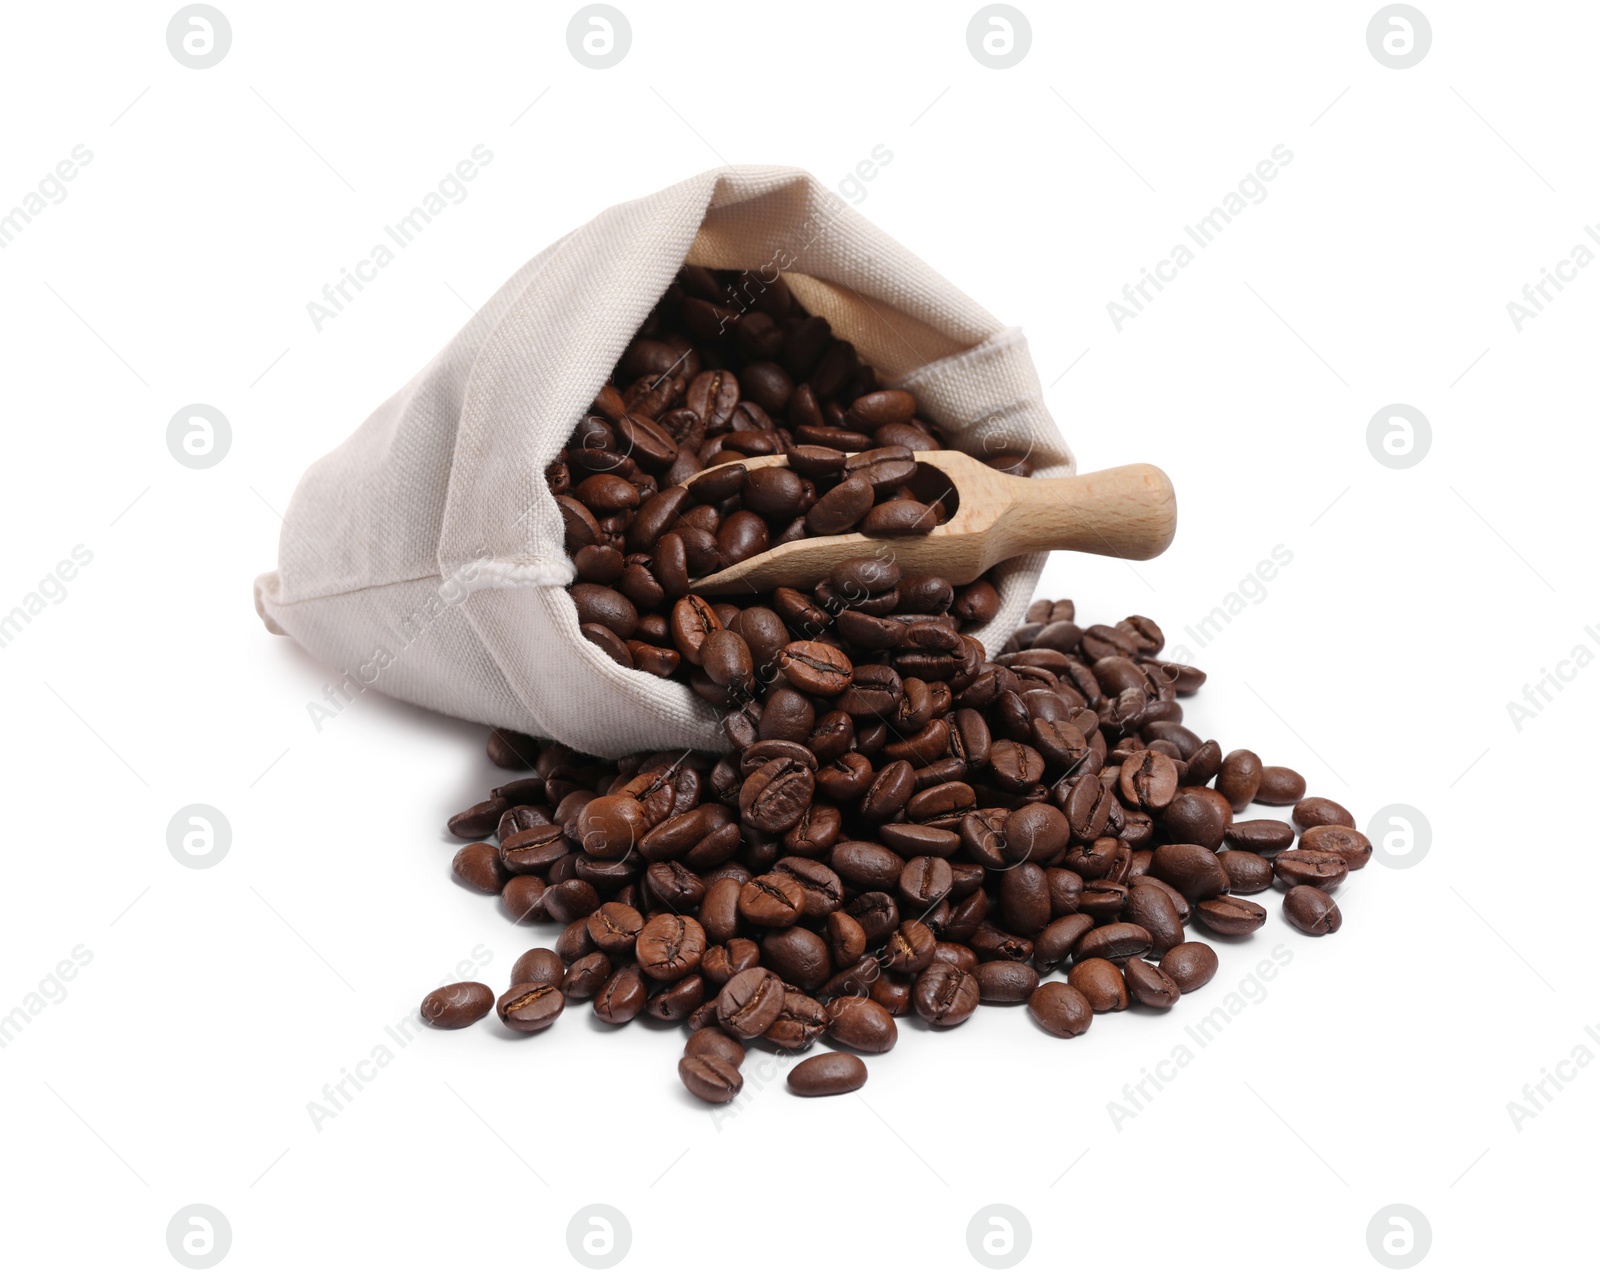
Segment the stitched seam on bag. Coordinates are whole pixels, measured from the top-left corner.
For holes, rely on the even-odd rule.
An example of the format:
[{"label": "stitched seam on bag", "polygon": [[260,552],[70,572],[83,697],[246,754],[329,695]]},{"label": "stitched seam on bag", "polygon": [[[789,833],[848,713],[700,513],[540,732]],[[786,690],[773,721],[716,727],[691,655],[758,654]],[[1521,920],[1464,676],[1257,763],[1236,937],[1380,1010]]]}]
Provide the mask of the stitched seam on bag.
[{"label": "stitched seam on bag", "polygon": [[472,564],[478,569],[478,577],[459,581],[468,593],[490,588],[511,588],[527,586],[566,586],[571,573],[571,562],[563,564],[549,559],[528,563],[512,563],[500,561],[477,562]]},{"label": "stitched seam on bag", "polygon": [[[480,569],[495,568],[504,582],[480,583],[470,580],[461,580],[463,591],[470,593],[488,587],[565,587],[569,581],[565,575],[571,563],[548,559],[533,563],[507,563],[495,561],[481,561],[474,564]],[[266,598],[268,605],[283,607],[342,599],[390,588],[418,584],[443,584],[449,577],[437,574],[380,582],[355,588],[288,599]],[[522,576],[514,576],[512,572],[523,572]]]}]

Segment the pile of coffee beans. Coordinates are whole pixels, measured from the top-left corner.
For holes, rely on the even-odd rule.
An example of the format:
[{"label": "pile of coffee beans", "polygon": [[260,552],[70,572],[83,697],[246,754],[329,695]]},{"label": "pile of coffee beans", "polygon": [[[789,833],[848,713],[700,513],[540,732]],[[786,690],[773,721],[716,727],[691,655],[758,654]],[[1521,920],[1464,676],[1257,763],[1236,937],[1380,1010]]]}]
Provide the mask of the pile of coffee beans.
[{"label": "pile of coffee beans", "polygon": [[[559,938],[520,957],[502,996],[476,982],[439,988],[422,1001],[423,1018],[445,1029],[496,1014],[511,1031],[542,1033],[575,1001],[617,1027],[644,1013],[689,1029],[678,1076],[690,1094],[716,1104],[738,1096],[746,1046],[799,1054],[824,1037],[836,1048],[792,1067],[788,1086],[806,1097],[854,1091],[868,1078],[861,1056],[891,1049],[907,1012],[936,1028],[958,1027],[982,1004],[1025,1005],[1044,1032],[1065,1038],[1133,1002],[1165,1009],[1215,975],[1218,955],[1184,926],[1235,939],[1263,927],[1268,911],[1249,897],[1281,884],[1287,921],[1310,935],[1335,932],[1342,917],[1329,893],[1372,852],[1347,810],[1306,793],[1300,775],[1193,733],[1179,703],[1205,681],[1199,670],[1162,659],[1162,630],[1146,617],[1080,627],[1071,602],[1036,601],[1016,635],[992,658],[966,630],[993,621],[1001,604],[993,584],[902,573],[890,548],[842,562],[817,586],[715,600],[696,594],[693,582],[786,541],[858,530],[880,539],[928,533],[950,510],[943,480],[915,457],[945,444],[906,391],[886,388],[823,318],[806,314],[781,280],[685,267],[649,317],[545,477],[561,511],[576,578],[570,590],[583,635],[623,666],[682,681],[719,710],[730,749],[720,756],[655,752],[606,761],[500,729],[487,744],[496,765],[527,771],[449,821],[465,844],[452,864],[461,883],[497,896],[514,922],[561,925]],[[1237,817],[1254,804],[1293,807],[1292,821]],[[996,455],[988,463],[1026,476],[1026,456]],[[743,463],[782,454],[783,467]]]},{"label": "pile of coffee beans", "polygon": [[[1035,602],[1014,638],[992,659],[959,627],[990,602],[978,584],[961,591],[934,577],[903,577],[890,558],[844,561],[824,585],[783,609],[754,605],[725,618],[690,593],[675,642],[728,691],[725,731],[732,746],[720,756],[658,752],[605,761],[499,729],[489,738],[494,763],[527,770],[448,822],[467,843],[453,861],[460,882],[498,897],[512,921],[562,926],[552,946],[524,954],[502,996],[475,982],[437,989],[423,1001],[423,1017],[441,1027],[460,1027],[489,1014],[521,1033],[547,1030],[570,1002],[587,1000],[601,1021],[620,1025],[644,1013],[690,1031],[679,1074],[689,1093],[713,1103],[737,1096],[746,1046],[800,1054],[825,1037],[837,1050],[796,1064],[788,1084],[803,1096],[849,1092],[866,1081],[861,1055],[888,1051],[907,1012],[936,1028],[955,1028],[983,1005],[1025,1005],[1043,1031],[1062,1038],[1083,1033],[1096,1015],[1140,1004],[1163,1010],[1213,977],[1219,956],[1185,926],[1233,940],[1262,928],[1269,912],[1250,896],[1283,887],[1283,917],[1306,934],[1334,933],[1342,919],[1330,892],[1369,859],[1372,847],[1340,804],[1307,795],[1301,775],[1203,737],[1183,724],[1182,700],[1202,686],[1203,672],[1162,659],[1163,633],[1146,617],[1080,627],[1071,602]],[[1252,805],[1292,807],[1290,820],[1245,816]],[[729,633],[747,635],[748,653],[721,654]]]},{"label": "pile of coffee beans", "polygon": [[[806,627],[815,608],[872,617],[893,608],[889,597],[855,606],[826,588],[809,598],[786,588],[757,598],[760,613],[735,625],[736,608],[693,598],[692,582],[795,539],[857,531],[880,539],[925,534],[946,518],[952,498],[944,476],[917,463],[916,453],[945,446],[936,427],[917,417],[917,402],[909,391],[883,388],[849,342],[835,338],[826,319],[806,314],[782,281],[686,266],[648,318],[545,477],[562,514],[577,578],[570,590],[583,635],[623,666],[683,680],[720,708],[749,689],[749,666],[778,633],[765,617],[775,612],[790,628]],[[987,463],[1017,475],[1031,472],[1025,455],[996,454]],[[741,461],[780,454],[787,464],[749,467]],[[701,649],[710,635],[720,632],[710,651]]]}]

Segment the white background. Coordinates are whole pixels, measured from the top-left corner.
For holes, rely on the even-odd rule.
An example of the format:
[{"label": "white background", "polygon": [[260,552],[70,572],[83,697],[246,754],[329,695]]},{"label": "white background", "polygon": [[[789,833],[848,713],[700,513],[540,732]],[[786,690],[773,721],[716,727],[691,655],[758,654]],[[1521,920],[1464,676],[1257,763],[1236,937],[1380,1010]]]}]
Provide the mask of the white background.
[{"label": "white background", "polygon": [[[1029,1269],[1137,1255],[1139,1266],[1376,1270],[1364,1236],[1374,1212],[1404,1202],[1431,1222],[1430,1269],[1552,1264],[1588,1231],[1599,1076],[1588,1067],[1520,1130],[1506,1108],[1600,1023],[1593,987],[1592,709],[1600,672],[1585,670],[1520,731],[1506,709],[1600,622],[1592,575],[1597,269],[1585,270],[1519,333],[1505,307],[1600,222],[1592,5],[1425,5],[1434,44],[1413,69],[1382,67],[1365,44],[1374,4],[1026,5],[1033,47],[1013,70],[980,66],[964,37],[976,4],[625,4],[634,43],[615,69],[581,67],[564,39],[574,4],[326,5],[223,1],[234,43],[214,69],[186,69],[166,49],[167,5],[12,6],[0,66],[0,210],[15,204],[80,143],[94,159],[0,254],[6,405],[0,613],[22,602],[77,544],[94,559],[0,654],[5,822],[0,1015],[21,1004],[80,943],[93,957],[0,1051],[5,1247],[16,1268],[168,1269],[167,1220],[196,1201],[222,1210],[234,1234],[224,1268],[568,1268],[567,1220],[594,1201],[622,1209],[634,1234],[625,1268],[697,1254],[721,1268],[801,1269],[868,1251],[963,1270],[969,1217],[999,1201],[1030,1218]],[[1211,674],[1187,718],[1204,734],[1291,765],[1365,819],[1397,801],[1425,812],[1433,848],[1409,871],[1372,866],[1340,891],[1344,931],[1313,940],[1272,919],[1172,1013],[1102,1017],[1077,1041],[1048,1039],[1018,1010],[989,1009],[940,1039],[910,1020],[859,1096],[803,1103],[775,1076],[720,1120],[683,1094],[674,1073],[682,1034],[637,1023],[611,1039],[582,1007],[542,1038],[508,1039],[487,1025],[416,1041],[319,1131],[306,1110],[479,943],[496,990],[531,937],[449,879],[444,818],[499,780],[482,755],[482,731],[368,693],[317,732],[305,709],[333,674],[260,626],[249,598],[299,474],[423,364],[519,263],[599,210],[722,162],[791,162],[835,182],[880,144],[893,152],[859,207],[997,315],[1026,329],[1052,408],[1086,470],[1142,459],[1163,465],[1180,493],[1179,539],[1149,565],[1059,557],[1043,586],[1095,621],[1148,613]],[[495,158],[420,239],[319,334],[305,306],[480,142]],[[1281,142],[1294,161],[1139,317],[1117,332],[1105,307]],[[1254,1002],[1130,1121],[1107,1112],[1281,942],[1292,958]],[[212,403],[232,422],[232,450],[211,470],[180,467],[164,442],[174,412]],[[209,871],[180,866],[165,844],[172,813],[200,801],[226,813],[232,850]],[[1399,401],[1426,414],[1433,446],[1415,468],[1382,467],[1365,443],[1372,414]],[[1294,559],[1204,650],[1183,636],[1281,544]]]}]

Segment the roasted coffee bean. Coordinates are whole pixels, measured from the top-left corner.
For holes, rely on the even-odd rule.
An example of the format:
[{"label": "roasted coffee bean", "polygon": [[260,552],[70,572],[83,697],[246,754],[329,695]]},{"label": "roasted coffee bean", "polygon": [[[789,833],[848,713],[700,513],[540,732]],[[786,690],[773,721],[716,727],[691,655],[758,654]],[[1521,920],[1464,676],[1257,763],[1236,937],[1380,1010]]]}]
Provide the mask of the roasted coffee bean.
[{"label": "roasted coffee bean", "polygon": [[999,612],[1001,601],[998,591],[986,580],[980,579],[958,590],[950,612],[958,618],[974,625],[984,625],[992,621]]},{"label": "roasted coffee bean", "polygon": [[1140,925],[1126,922],[1115,922],[1092,929],[1081,938],[1074,950],[1075,959],[1081,961],[1096,958],[1102,958],[1115,962],[1146,954],[1151,950],[1153,943],[1152,935]]},{"label": "roasted coffee bean", "polygon": [[1302,884],[1288,889],[1284,901],[1284,913],[1287,920],[1303,932],[1313,935],[1321,935],[1336,932],[1342,924],[1342,916],[1336,903],[1323,891],[1315,886]]},{"label": "roasted coffee bean", "polygon": [[482,1019],[495,1005],[495,997],[491,988],[479,982],[462,982],[441,987],[424,997],[420,1010],[422,1018],[430,1025],[440,1029],[460,1029]]},{"label": "roasted coffee bean", "polygon": [[1206,849],[1217,850],[1222,844],[1233,813],[1228,802],[1212,789],[1201,787],[1182,787],[1161,814],[1160,823],[1164,832],[1175,841],[1203,845]]},{"label": "roasted coffee bean", "polygon": [[828,915],[825,928],[831,957],[836,967],[845,968],[861,958],[867,947],[866,934],[860,922],[846,912],[836,911]]},{"label": "roasted coffee bean", "polygon": [[1185,760],[1182,769],[1183,782],[1187,785],[1194,786],[1203,785],[1213,780],[1219,771],[1223,760],[1223,754],[1219,744],[1214,740],[1208,740]]},{"label": "roasted coffee bean", "polygon": [[899,644],[905,629],[891,618],[882,618],[854,610],[845,610],[840,612],[835,621],[835,631],[852,645],[866,651],[879,652],[891,650]]},{"label": "roasted coffee bean", "polygon": [[[783,845],[801,860],[811,860],[825,855],[839,839],[842,830],[843,816],[836,806],[824,804],[810,806],[798,823],[783,835]],[[807,882],[809,869],[804,869],[800,875],[803,884]],[[812,903],[808,901],[808,914]]]},{"label": "roasted coffee bean", "polygon": [[475,805],[451,817],[448,823],[450,832],[459,838],[476,840],[494,833],[501,817],[510,807],[506,800],[496,797]]},{"label": "roasted coffee bean", "polygon": [[1181,992],[1177,983],[1170,975],[1143,959],[1130,959],[1123,968],[1124,979],[1131,996],[1144,1006],[1157,1009],[1171,1008],[1179,999]]},{"label": "roasted coffee bean", "polygon": [[699,1028],[693,1031],[685,1045],[684,1053],[686,1057],[709,1055],[718,1056],[735,1067],[741,1066],[745,1057],[745,1050],[742,1043],[715,1026]]},{"label": "roasted coffee bean", "polygon": [[550,918],[560,923],[566,923],[586,917],[598,907],[600,902],[599,894],[593,885],[582,879],[574,877],[564,879],[550,887],[543,896],[543,906]]},{"label": "roasted coffee bean", "polygon": [[725,942],[708,948],[702,959],[700,971],[712,985],[721,986],[738,973],[758,965],[761,961],[761,949],[754,941],[744,938],[731,938]]},{"label": "roasted coffee bean", "polygon": [[1009,792],[1022,792],[1036,785],[1044,774],[1045,764],[1043,756],[1032,747],[1012,740],[1000,740],[992,744],[990,755],[990,772],[997,785]]},{"label": "roasted coffee bean", "polygon": [[[645,415],[628,413],[622,416],[615,426],[619,441],[628,447],[628,455],[644,468],[654,471],[665,470],[678,455],[677,444],[669,432]],[[652,405],[641,401],[640,408]]]},{"label": "roasted coffee bean", "polygon": [[[732,463],[707,470],[697,475],[686,484],[690,495],[694,500],[706,505],[717,504],[739,493],[744,486],[747,470],[743,464]],[[706,373],[703,375],[715,375],[719,373]]]},{"label": "roasted coffee bean", "polygon": [[1228,877],[1216,853],[1199,845],[1173,844],[1157,847],[1151,862],[1151,874],[1164,881],[1191,900],[1212,898],[1227,892],[1229,885]]},{"label": "roasted coffee bean", "polygon": [[1034,963],[1039,972],[1048,972],[1065,961],[1082,938],[1094,928],[1094,919],[1088,915],[1079,913],[1061,916],[1047,924],[1034,939]]},{"label": "roasted coffee bean", "polygon": [[873,778],[861,798],[860,806],[862,817],[873,823],[890,821],[902,811],[915,793],[915,771],[909,762],[901,760],[888,763]]},{"label": "roasted coffee bean", "polygon": [[906,865],[902,858],[882,845],[865,841],[842,841],[834,846],[829,859],[830,866],[845,882],[858,888],[872,891],[897,889]]},{"label": "roasted coffee bean", "polygon": [[979,924],[965,940],[982,960],[1010,960],[1027,961],[1033,959],[1033,945],[1031,940],[1007,932],[985,921]]},{"label": "roasted coffee bean", "polygon": [[575,961],[558,983],[563,993],[570,1000],[590,999],[595,996],[611,975],[612,965],[608,956],[600,950],[586,954]]},{"label": "roasted coffee bean", "polygon": [[935,945],[934,960],[953,964],[967,972],[975,972],[979,964],[976,953],[964,945],[954,942],[940,941]]},{"label": "roasted coffee bean", "polygon": [[542,776],[535,774],[520,777],[493,789],[490,797],[504,800],[513,809],[521,806],[536,805],[545,799],[545,788]]},{"label": "roasted coffee bean", "polygon": [[802,917],[807,896],[799,882],[787,874],[769,873],[756,877],[742,886],[738,896],[738,911],[741,918],[749,924],[764,928],[783,928],[794,924]]},{"label": "roasted coffee bean", "polygon": [[824,1032],[827,1026],[826,1010],[819,1001],[793,990],[786,989],[782,1008],[777,1018],[761,1037],[776,1048],[789,1052],[798,1052],[809,1048]]},{"label": "roasted coffee bean", "polygon": [[528,983],[513,986],[499,998],[495,1006],[501,1021],[511,1029],[526,1033],[540,1032],[550,1027],[564,1009],[565,997],[558,987],[545,983]]},{"label": "roasted coffee bean", "polygon": [[919,973],[932,962],[937,939],[929,926],[918,920],[904,920],[886,940],[883,961],[884,968],[897,973],[908,974]]},{"label": "roasted coffee bean", "polygon": [[800,475],[784,467],[767,466],[751,470],[747,476],[742,497],[744,507],[765,517],[776,518],[791,518],[803,512],[806,498],[805,484]]},{"label": "roasted coffee bean", "polygon": [[557,493],[555,499],[563,520],[565,543],[569,551],[576,551],[583,547],[591,546],[602,540],[604,536],[597,519],[583,504],[568,494]]},{"label": "roasted coffee bean", "polygon": [[1280,853],[1271,861],[1275,877],[1289,886],[1313,885],[1325,890],[1335,887],[1345,879],[1349,870],[1349,864],[1344,854],[1335,849],[1308,849],[1303,846]]},{"label": "roasted coffee bean", "polygon": [[1158,959],[1184,940],[1183,920],[1167,891],[1157,886],[1159,882],[1138,878],[1130,890],[1122,914],[1123,920],[1144,929],[1150,936],[1151,942],[1149,954]]},{"label": "roasted coffee bean", "polygon": [[573,843],[566,838],[559,827],[548,823],[502,836],[498,854],[501,866],[508,875],[546,870],[558,860],[576,849]]},{"label": "roasted coffee bean", "polygon": [[548,891],[546,884],[540,877],[533,875],[518,875],[510,878],[500,892],[502,906],[514,923],[532,923],[549,918],[544,906],[544,896]]},{"label": "roasted coffee bean", "polygon": [[826,940],[813,930],[798,925],[768,932],[761,938],[760,961],[764,966],[774,971],[783,981],[804,991],[814,991],[832,975],[833,967]]},{"label": "roasted coffee bean", "polygon": [[1221,852],[1218,857],[1228,877],[1231,894],[1249,894],[1263,891],[1271,885],[1273,878],[1273,870],[1271,862],[1260,854],[1230,849]]},{"label": "roasted coffee bean", "polygon": [[912,499],[897,499],[883,502],[870,509],[860,522],[860,533],[870,536],[887,538],[926,535],[936,527],[940,519],[941,505],[930,506]]},{"label": "roasted coffee bean", "polygon": [[887,717],[895,712],[904,694],[904,688],[900,675],[887,665],[870,663],[855,666],[852,676],[852,685],[836,698],[837,707],[857,719]]},{"label": "roasted coffee bean", "polygon": [[701,649],[702,667],[714,683],[738,693],[746,693],[753,688],[755,668],[751,653],[744,639],[730,630],[723,628],[712,632],[703,643]]},{"label": "roasted coffee bean", "polygon": [[907,861],[899,876],[898,886],[901,899],[912,909],[927,909],[949,894],[953,884],[953,873],[946,859],[920,855]]},{"label": "roasted coffee bean", "polygon": [[507,874],[499,859],[498,852],[494,846],[481,842],[465,845],[455,855],[452,864],[452,870],[457,879],[471,888],[487,893],[498,894],[506,881]]},{"label": "roasted coffee bean", "polygon": [[806,514],[806,526],[814,534],[823,536],[840,534],[852,530],[872,508],[875,494],[871,485],[863,476],[853,476],[839,483],[819,499]]},{"label": "roasted coffee bean", "polygon": [[881,1005],[864,995],[848,995],[832,1000],[826,1007],[828,1022],[827,1033],[836,1043],[859,1052],[880,1053],[889,1051],[897,1041],[898,1031],[892,1015]]},{"label": "roasted coffee bean", "polygon": [[650,897],[671,909],[679,912],[692,910],[698,906],[706,891],[706,883],[691,870],[679,862],[652,863],[644,875]]},{"label": "roasted coffee bean", "polygon": [[957,819],[972,807],[976,798],[973,789],[965,782],[946,782],[917,792],[906,802],[905,811],[907,818],[914,822],[949,821],[953,815]]},{"label": "roasted coffee bean", "polygon": [[783,1007],[784,990],[782,981],[771,970],[755,967],[736,974],[724,985],[717,999],[718,1019],[724,1030],[739,1038],[748,1039],[762,1035],[777,1019]]},{"label": "roasted coffee bean", "polygon": [[569,922],[554,942],[554,952],[567,965],[596,949],[585,918]]},{"label": "roasted coffee bean", "polygon": [[1005,847],[1002,853],[1007,862],[1046,861],[1066,848],[1072,832],[1068,816],[1053,805],[1032,802],[1012,811],[1006,818],[1003,832]]},{"label": "roasted coffee bean", "polygon": [[965,1022],[977,1008],[980,997],[980,985],[976,977],[949,963],[933,962],[919,975],[914,986],[912,1002],[917,1015],[932,1026],[951,1027]]},{"label": "roasted coffee bean", "polygon": [[[814,859],[802,857],[786,857],[778,860],[774,867],[774,874],[791,877],[803,890],[802,912],[806,918],[815,920],[829,915],[842,905],[844,898],[843,883],[835,871],[826,865]],[[832,807],[813,807],[812,814]]]},{"label": "roasted coffee bean", "polygon": [[1025,936],[1037,934],[1050,923],[1052,913],[1049,880],[1045,869],[1032,862],[1023,862],[1000,875],[998,894],[1000,920],[1010,931]]},{"label": "roasted coffee bean", "polygon": [[1086,882],[1079,900],[1079,909],[1082,914],[1088,915],[1099,923],[1108,923],[1120,918],[1130,892],[1127,885],[1109,880],[1093,880]]},{"label": "roasted coffee bean", "polygon": [[578,583],[573,585],[569,591],[576,607],[580,624],[596,624],[609,630],[622,640],[632,637],[638,625],[638,612],[633,603],[619,591],[602,585]]},{"label": "roasted coffee bean", "polygon": [[746,823],[758,831],[769,834],[781,833],[796,825],[809,807],[815,788],[812,769],[791,758],[779,757],[765,763],[744,781],[739,794],[740,812]]},{"label": "roasted coffee bean", "polygon": [[646,1008],[651,1017],[664,1021],[681,1021],[687,1019],[706,999],[706,985],[702,976],[696,973],[679,980],[647,999]]},{"label": "roasted coffee bean", "polygon": [[635,949],[640,968],[647,975],[659,981],[675,981],[697,970],[707,946],[706,932],[695,918],[663,913],[651,918],[638,933]]},{"label": "roasted coffee bean", "polygon": [[704,643],[709,635],[723,626],[710,603],[691,592],[674,603],[671,618],[671,632],[674,644],[685,660],[696,667],[701,666]]},{"label": "roasted coffee bean", "polygon": [[855,963],[841,969],[816,992],[822,1000],[831,1000],[841,996],[869,996],[874,985],[883,976],[879,962],[874,956],[868,955],[858,959]]},{"label": "roasted coffee bean", "polygon": [[1177,793],[1179,782],[1178,767],[1172,759],[1157,752],[1142,750],[1134,753],[1123,762],[1120,773],[1120,791],[1125,801],[1153,813],[1165,810]]},{"label": "roasted coffee bean", "polygon": [[1168,975],[1185,995],[1198,989],[1210,981],[1218,969],[1218,959],[1214,949],[1204,942],[1188,941],[1173,947],[1159,962],[1160,970]]},{"label": "roasted coffee bean", "polygon": [[1196,918],[1212,932],[1226,936],[1240,936],[1253,932],[1265,923],[1266,913],[1263,907],[1246,899],[1229,895],[1199,901],[1195,907]]},{"label": "roasted coffee bean", "polygon": [[877,830],[883,843],[903,856],[939,858],[948,861],[961,849],[961,839],[958,832],[949,829],[909,823],[882,824]]},{"label": "roasted coffee bean", "polygon": [[839,594],[845,597],[865,597],[895,588],[901,579],[901,569],[893,559],[868,556],[858,556],[839,563],[829,575],[828,581]]},{"label": "roasted coffee bean", "polygon": [[710,942],[726,943],[736,935],[739,925],[738,901],[745,880],[733,877],[724,877],[711,882],[699,909],[699,915]]},{"label": "roasted coffee bean", "polygon": [[1263,768],[1259,757],[1249,750],[1239,749],[1226,754],[1216,777],[1216,787],[1230,802],[1235,813],[1243,811],[1256,797],[1261,781]]},{"label": "roasted coffee bean", "polygon": [[1172,743],[1178,748],[1180,757],[1186,761],[1196,753],[1204,745],[1201,737],[1180,723],[1165,721],[1151,721],[1143,727],[1142,732],[1146,738],[1153,740],[1162,740]]},{"label": "roasted coffee bean", "polygon": [[512,966],[510,980],[512,985],[532,983],[560,986],[566,970],[566,963],[557,952],[543,947],[535,947],[523,953]]},{"label": "roasted coffee bean", "polygon": [[618,859],[626,857],[647,830],[649,821],[643,804],[629,795],[605,795],[586,802],[576,821],[576,832],[583,852],[597,858]]},{"label": "roasted coffee bean", "polygon": [[592,623],[585,623],[580,626],[580,634],[592,644],[598,647],[614,662],[626,668],[632,668],[634,665],[632,653],[627,642],[613,631],[603,625]]},{"label": "roasted coffee bean", "polygon": [[1349,870],[1358,870],[1366,865],[1372,855],[1372,845],[1366,835],[1356,829],[1336,824],[1322,824],[1308,829],[1301,834],[1298,849],[1337,853],[1343,857]]},{"label": "roasted coffee bean", "polygon": [[809,1097],[836,1095],[855,1091],[863,1087],[867,1079],[867,1068],[861,1059],[849,1053],[829,1052],[801,1061],[788,1072],[786,1082],[790,1090],[800,1096]]},{"label": "roasted coffee bean", "polygon": [[1096,775],[1091,773],[1072,779],[1062,803],[1068,821],[1072,838],[1079,843],[1090,843],[1104,834],[1116,798],[1107,790]]},{"label": "roasted coffee bean", "polygon": [[892,973],[885,971],[876,979],[868,993],[869,997],[889,1012],[892,1017],[902,1016],[909,1010],[912,985],[910,975]]},{"label": "roasted coffee bean", "polygon": [[637,966],[629,965],[615,970],[599,990],[593,1002],[593,1009],[597,1017],[608,1024],[620,1025],[632,1020],[644,1009],[647,997],[645,984]]},{"label": "roasted coffee bean", "polygon": [[1328,798],[1316,797],[1306,797],[1295,804],[1292,814],[1293,825],[1303,832],[1315,827],[1333,825],[1355,828],[1354,818],[1344,807]]},{"label": "roasted coffee bean", "polygon": [[1048,1034],[1062,1038],[1068,1038],[1082,1034],[1092,1024],[1093,1010],[1089,1001],[1081,991],[1067,982],[1042,983],[1028,998],[1028,1010],[1031,1017]]},{"label": "roasted coffee bean", "polygon": [[989,961],[979,965],[972,974],[978,983],[980,1000],[984,1003],[1015,1004],[1027,1002],[1039,985],[1039,975],[1034,967],[1015,961]]},{"label": "roasted coffee bean", "polygon": [[679,1077],[687,1090],[700,1100],[714,1104],[724,1104],[733,1100],[742,1088],[743,1080],[738,1067],[716,1053],[705,1052],[683,1057],[678,1064]]},{"label": "roasted coffee bean", "polygon": [[1095,1013],[1125,1010],[1128,1006],[1129,998],[1126,984],[1121,972],[1113,962],[1103,958],[1092,958],[1074,962],[1068,973],[1068,982],[1088,1003]]},{"label": "roasted coffee bean", "polygon": [[902,390],[878,390],[855,399],[850,405],[850,412],[852,416],[871,427],[911,420],[916,414],[917,404],[912,394]]},{"label": "roasted coffee bean", "polygon": [[1263,766],[1260,784],[1255,796],[1257,802],[1267,805],[1294,805],[1306,795],[1306,781],[1299,773],[1286,767],[1276,766]]},{"label": "roasted coffee bean", "polygon": [[1260,819],[1233,823],[1224,830],[1224,840],[1230,848],[1262,854],[1276,853],[1288,848],[1294,841],[1295,836],[1294,829],[1287,823],[1270,819]]},{"label": "roasted coffee bean", "polygon": [[779,668],[794,687],[804,693],[830,698],[840,695],[850,686],[854,669],[848,657],[836,647],[817,641],[790,642],[779,655]]}]

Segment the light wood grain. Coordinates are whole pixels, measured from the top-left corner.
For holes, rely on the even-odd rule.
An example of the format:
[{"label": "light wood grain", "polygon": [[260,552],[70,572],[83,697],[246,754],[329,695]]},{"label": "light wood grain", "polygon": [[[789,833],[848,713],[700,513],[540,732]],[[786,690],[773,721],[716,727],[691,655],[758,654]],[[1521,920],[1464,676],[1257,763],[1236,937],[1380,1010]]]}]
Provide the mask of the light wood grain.
[{"label": "light wood grain", "polygon": [[[1152,465],[1136,464],[1065,478],[1025,478],[1003,473],[960,451],[918,452],[916,460],[944,475],[959,501],[954,516],[924,537],[873,538],[858,533],[806,539],[786,544],[693,582],[693,591],[707,596],[782,586],[808,588],[827,576],[839,562],[856,556],[891,554],[904,572],[938,574],[956,584],[969,583],[998,562],[1030,552],[1061,549],[1139,560],[1155,557],[1171,543],[1176,527],[1175,495],[1166,474]],[[788,465],[786,457],[780,455],[750,458],[740,462],[748,468]]]}]

